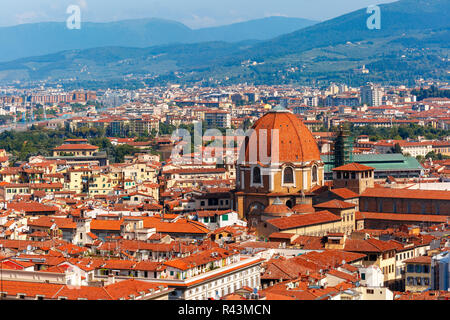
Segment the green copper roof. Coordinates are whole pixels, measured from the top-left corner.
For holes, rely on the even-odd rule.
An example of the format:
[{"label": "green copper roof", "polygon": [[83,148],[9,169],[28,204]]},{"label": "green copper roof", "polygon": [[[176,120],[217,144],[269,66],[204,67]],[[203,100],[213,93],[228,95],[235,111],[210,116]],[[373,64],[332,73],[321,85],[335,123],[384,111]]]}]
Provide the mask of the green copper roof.
[{"label": "green copper roof", "polygon": [[[423,168],[415,157],[406,157],[401,154],[354,154],[352,161],[361,164],[375,168],[375,171],[387,171],[410,170],[423,170]],[[325,172],[332,172],[333,164],[329,155],[322,155],[321,158],[325,165]]]},{"label": "green copper roof", "polygon": [[277,106],[273,108],[268,112],[289,112],[289,110],[288,110],[282,106],[281,105],[277,105]]}]

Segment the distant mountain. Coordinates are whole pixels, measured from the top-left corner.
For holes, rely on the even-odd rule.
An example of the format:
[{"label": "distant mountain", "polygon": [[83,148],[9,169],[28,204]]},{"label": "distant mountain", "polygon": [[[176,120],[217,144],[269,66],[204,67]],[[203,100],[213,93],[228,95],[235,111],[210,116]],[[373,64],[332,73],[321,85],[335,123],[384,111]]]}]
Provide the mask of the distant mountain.
[{"label": "distant mountain", "polygon": [[67,29],[66,24],[54,22],[29,24],[0,28],[0,43],[4,44],[0,48],[0,61],[7,61],[19,58],[53,53],[65,50],[79,50],[91,48],[110,46],[139,47],[146,47],[177,43],[189,43],[211,41],[224,41],[235,42],[249,39],[260,40],[265,40],[315,24],[316,21],[298,18],[276,17],[269,17],[223,26],[193,30],[181,23],[173,21],[155,18],[102,23],[83,22],[80,30],[74,29]]},{"label": "distant mountain", "polygon": [[193,38],[190,39],[190,42],[219,41],[234,42],[248,40],[268,40],[272,38],[308,27],[319,22],[305,19],[293,18],[278,16],[274,16],[265,18],[232,24],[224,26],[200,29],[196,30]]},{"label": "distant mountain", "polygon": [[[140,75],[152,78],[149,83],[180,82],[188,83],[201,81],[205,84],[227,84],[239,82],[247,82],[260,84],[306,82],[311,80],[324,81],[343,81],[355,84],[371,81],[398,83],[411,82],[420,77],[448,80],[450,75],[448,66],[450,30],[450,0],[401,0],[394,3],[381,5],[381,30],[369,30],[365,24],[370,15],[363,9],[265,41],[209,42],[190,44],[178,44],[140,48],[110,47],[67,51],[45,56],[21,59],[0,64],[0,80],[41,80],[74,79],[78,81],[120,81],[134,79],[141,83]],[[370,74],[360,74],[354,70],[364,64],[370,70]]]},{"label": "distant mountain", "polygon": [[[367,29],[367,20],[371,14],[367,13],[366,8],[340,16],[336,18],[284,35],[275,38],[257,45],[251,50],[259,56],[278,55],[284,55],[331,45],[344,44],[349,41],[360,41],[390,37],[394,36],[407,37],[422,31],[433,30],[450,27],[450,0],[402,0],[393,3],[381,5],[381,28],[372,30]],[[444,44],[449,44],[448,40]]]}]

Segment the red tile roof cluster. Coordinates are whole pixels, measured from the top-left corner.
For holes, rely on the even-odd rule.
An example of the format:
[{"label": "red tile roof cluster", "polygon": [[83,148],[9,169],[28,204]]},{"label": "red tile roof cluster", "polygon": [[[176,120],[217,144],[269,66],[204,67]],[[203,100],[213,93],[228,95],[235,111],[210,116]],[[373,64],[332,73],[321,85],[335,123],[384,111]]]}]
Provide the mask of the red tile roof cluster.
[{"label": "red tile roof cluster", "polygon": [[170,260],[165,262],[164,265],[170,267],[182,270],[186,270],[202,266],[214,261],[225,259],[232,256],[236,254],[236,252],[231,251],[220,248],[216,248],[212,250],[207,250],[193,254],[187,257],[183,258]]},{"label": "red tile roof cluster", "polygon": [[12,202],[7,204],[8,209],[11,209],[17,211],[23,211],[26,213],[38,213],[55,212],[59,210],[59,208],[55,206],[50,206],[36,202]]},{"label": "red tile roof cluster", "polygon": [[345,251],[367,253],[371,252],[374,253],[383,253],[391,250],[395,250],[399,248],[398,243],[392,241],[382,241],[374,238],[370,238],[366,240],[360,239],[348,239],[346,240],[344,249]]},{"label": "red tile roof cluster", "polygon": [[24,294],[26,298],[34,298],[40,296],[47,300],[48,299],[54,300],[61,298],[72,300],[84,299],[91,300],[117,300],[122,299],[131,300],[133,295],[135,298],[142,297],[142,293],[148,294],[158,292],[162,289],[167,289],[167,285],[158,283],[152,283],[130,279],[111,284],[104,287],[81,286],[77,287],[57,284],[41,283],[18,281],[3,280],[2,287],[4,292],[9,296],[15,297],[19,294]]}]

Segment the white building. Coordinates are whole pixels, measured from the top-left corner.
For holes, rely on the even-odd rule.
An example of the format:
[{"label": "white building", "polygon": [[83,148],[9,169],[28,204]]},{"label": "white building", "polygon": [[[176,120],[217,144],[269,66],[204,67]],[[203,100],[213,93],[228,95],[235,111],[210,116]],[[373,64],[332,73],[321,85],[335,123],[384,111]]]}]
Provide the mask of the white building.
[{"label": "white building", "polygon": [[171,294],[169,299],[176,300],[180,299],[187,300],[205,300],[211,298],[218,299],[239,289],[245,286],[260,289],[260,267],[262,260],[257,257],[250,257],[243,259],[238,251],[227,250],[220,248],[210,249],[184,258],[172,260],[165,262],[167,279],[158,279],[158,282],[166,284],[170,287],[175,289]]},{"label": "white building", "polygon": [[236,224],[242,226],[246,226],[246,222],[240,220],[237,212],[230,210],[205,210],[199,211],[197,213],[198,220],[206,225],[208,229],[213,230],[227,226],[231,226]]},{"label": "white building", "polygon": [[361,102],[362,104],[366,104],[370,106],[378,106],[382,105],[383,92],[381,88],[369,82],[366,86],[362,86],[361,89]]}]

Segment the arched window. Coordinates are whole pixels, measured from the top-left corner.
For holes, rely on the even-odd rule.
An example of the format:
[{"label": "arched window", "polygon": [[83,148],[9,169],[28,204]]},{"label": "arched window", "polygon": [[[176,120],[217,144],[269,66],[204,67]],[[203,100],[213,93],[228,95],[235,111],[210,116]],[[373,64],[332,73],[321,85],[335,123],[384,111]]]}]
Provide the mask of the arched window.
[{"label": "arched window", "polygon": [[259,167],[255,167],[253,170],[253,183],[258,184],[262,183],[261,182],[261,171]]},{"label": "arched window", "polygon": [[312,169],[312,180],[313,184],[314,182],[318,182],[318,171],[317,166],[313,166]]},{"label": "arched window", "polygon": [[287,167],[284,169],[283,180],[284,184],[290,184],[294,183],[294,178],[293,169],[291,167]]}]

